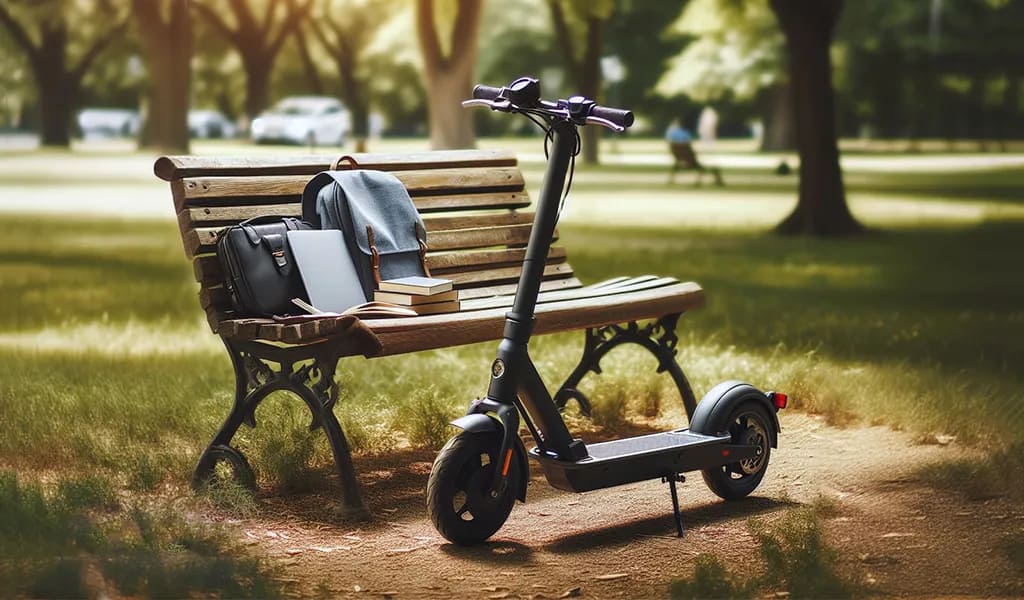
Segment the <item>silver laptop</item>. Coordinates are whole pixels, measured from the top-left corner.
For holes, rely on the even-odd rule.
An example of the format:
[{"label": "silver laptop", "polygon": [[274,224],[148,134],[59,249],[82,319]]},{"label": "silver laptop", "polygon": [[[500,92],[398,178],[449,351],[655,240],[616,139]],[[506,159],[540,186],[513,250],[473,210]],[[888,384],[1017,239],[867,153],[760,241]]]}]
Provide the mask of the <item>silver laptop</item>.
[{"label": "silver laptop", "polygon": [[309,230],[287,231],[287,238],[293,256],[312,305],[319,310],[325,312],[342,312],[347,309],[366,302],[356,267],[347,249],[342,231],[334,229],[329,230]]}]

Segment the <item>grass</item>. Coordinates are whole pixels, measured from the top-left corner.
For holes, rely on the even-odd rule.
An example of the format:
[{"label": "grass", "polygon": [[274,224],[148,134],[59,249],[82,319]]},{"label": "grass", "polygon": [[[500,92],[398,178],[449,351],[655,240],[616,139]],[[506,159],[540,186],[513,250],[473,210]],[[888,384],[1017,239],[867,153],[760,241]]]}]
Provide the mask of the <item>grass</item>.
[{"label": "grass", "polygon": [[281,594],[267,566],[257,558],[250,557],[219,528],[187,521],[170,508],[120,507],[113,488],[103,478],[62,479],[51,492],[37,483],[21,480],[14,472],[4,471],[0,473],[0,588],[5,596],[52,597],[134,596],[174,598],[216,594],[231,597],[275,597]]},{"label": "grass", "polygon": [[838,572],[838,551],[825,540],[822,525],[823,520],[835,515],[837,508],[834,500],[821,497],[809,505],[790,510],[777,519],[750,519],[748,527],[757,542],[763,563],[763,572],[755,576],[734,574],[728,569],[720,558],[709,553],[696,556],[693,576],[674,580],[670,585],[669,594],[674,600],[751,598],[756,596],[759,590],[783,590],[788,598],[849,598],[855,594],[855,587]]},{"label": "grass", "polygon": [[[795,178],[777,178],[766,169],[726,168],[727,188],[667,187],[662,165],[620,164],[598,170],[580,167],[560,231],[578,275],[587,282],[622,274],[658,273],[700,282],[708,292],[708,307],[684,318],[680,328],[680,359],[698,395],[721,379],[742,378],[764,388],[789,392],[794,407],[825,414],[832,423],[882,423],[920,433],[953,433],[960,441],[997,444],[1024,441],[1024,277],[1020,277],[1024,228],[1024,170],[949,168],[950,157],[939,157],[931,170],[849,169],[845,175],[854,212],[874,229],[862,238],[833,240],[780,238],[766,232],[792,206]],[[99,475],[119,489],[143,493],[182,487],[201,450],[228,411],[233,387],[230,364],[203,319],[175,223],[169,218],[116,219],[82,216],[68,209],[55,216],[1,212],[7,249],[0,257],[0,409],[8,435],[0,436],[0,464],[20,471]],[[336,410],[357,453],[382,454],[404,445],[438,447],[450,433],[445,422],[485,390],[493,343],[367,361],[343,360],[338,374],[342,397]],[[71,188],[85,207],[117,185],[117,197],[145,204],[138,214],[157,214],[171,205],[166,186],[143,171],[150,163],[138,155],[73,153],[68,180],[55,187],[48,176],[53,153],[24,157],[0,156],[0,197],[38,196],[40,208],[54,210]],[[307,474],[331,460],[322,433],[307,434],[309,414],[299,400],[276,396],[257,411],[259,427],[235,437],[265,484],[287,491],[321,485]],[[669,378],[654,376],[655,361],[640,349],[624,347],[604,363],[605,374],[586,378],[580,387],[598,407],[598,425],[613,431],[639,415],[673,427],[685,421]],[[545,336],[530,343],[540,371],[552,386],[569,372],[580,354],[580,333]],[[538,184],[541,165],[528,157],[523,166],[532,189]],[[898,159],[867,157],[883,166]]]},{"label": "grass", "polygon": [[961,492],[967,499],[976,501],[1002,497],[1006,497],[1016,502],[1024,502],[1024,486],[1019,482],[1024,481],[1024,443],[1016,442],[1006,447],[998,448],[982,457],[966,458],[927,465],[919,471],[919,475],[923,480],[936,487]]}]

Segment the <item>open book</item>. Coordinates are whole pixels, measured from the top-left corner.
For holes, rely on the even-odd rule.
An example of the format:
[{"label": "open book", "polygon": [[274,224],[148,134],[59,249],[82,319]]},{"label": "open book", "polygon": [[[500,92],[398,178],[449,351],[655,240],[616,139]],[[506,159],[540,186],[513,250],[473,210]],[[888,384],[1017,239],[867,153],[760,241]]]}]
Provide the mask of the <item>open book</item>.
[{"label": "open book", "polygon": [[274,320],[279,323],[297,323],[324,318],[348,315],[363,319],[378,318],[411,317],[417,316],[417,312],[401,306],[378,302],[369,302],[351,307],[340,313],[320,311],[313,306],[299,298],[293,298],[291,302],[310,314],[286,316],[275,316]]}]

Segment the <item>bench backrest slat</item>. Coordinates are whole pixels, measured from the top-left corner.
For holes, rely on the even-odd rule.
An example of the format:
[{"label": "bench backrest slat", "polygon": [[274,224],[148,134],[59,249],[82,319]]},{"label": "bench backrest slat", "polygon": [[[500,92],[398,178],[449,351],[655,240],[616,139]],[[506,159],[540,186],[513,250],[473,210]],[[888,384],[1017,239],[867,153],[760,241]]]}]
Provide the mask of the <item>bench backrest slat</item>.
[{"label": "bench backrest slat", "polygon": [[[514,154],[492,151],[447,151],[409,154],[365,154],[353,156],[360,167],[391,171],[405,184],[418,210],[424,215],[430,250],[426,261],[433,274],[453,280],[466,298],[513,291],[532,226],[533,213],[520,211],[531,204]],[[301,216],[301,193],[311,176],[329,167],[326,157],[267,158],[161,157],[154,167],[156,174],[170,182],[186,256],[193,260],[194,277],[200,284],[200,301],[215,332],[218,322],[232,317],[230,302],[223,285],[223,275],[215,254],[218,235],[225,227],[256,216]],[[544,285],[558,290],[579,287],[563,248],[555,246],[549,255]]]},{"label": "bench backrest slat", "polygon": [[[246,205],[250,204],[252,198],[287,198],[297,202],[310,178],[308,175],[266,175],[256,178],[250,176],[214,177],[199,177],[172,181],[172,192],[177,211],[192,207],[232,205],[240,199]],[[462,167],[430,170],[402,171],[393,173],[406,187],[411,197],[457,194],[463,190],[472,190],[476,193],[518,191],[523,190],[524,180],[517,167]]]},{"label": "bench backrest slat", "polygon": [[[262,175],[305,175],[310,176],[332,167],[333,157],[321,155],[306,156],[259,156],[237,157],[181,156],[165,156],[158,159],[154,166],[155,175],[166,181],[196,176],[225,176],[238,175],[249,176],[257,172]],[[391,154],[383,153],[369,153],[352,155],[361,168],[394,171],[445,167],[452,168],[467,166],[516,166],[515,156],[505,151],[485,150],[454,150]]]}]

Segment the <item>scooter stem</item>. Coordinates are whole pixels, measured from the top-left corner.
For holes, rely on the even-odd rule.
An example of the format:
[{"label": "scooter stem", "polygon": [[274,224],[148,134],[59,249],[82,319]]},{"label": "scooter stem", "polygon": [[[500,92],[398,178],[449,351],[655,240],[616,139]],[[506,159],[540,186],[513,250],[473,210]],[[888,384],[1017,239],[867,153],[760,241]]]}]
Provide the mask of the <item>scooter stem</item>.
[{"label": "scooter stem", "polygon": [[553,143],[536,211],[534,222],[526,250],[526,254],[512,309],[507,315],[505,337],[521,343],[527,342],[532,332],[534,312],[558,216],[559,205],[570,161],[575,152],[577,140],[575,124],[559,120],[550,127]]}]

